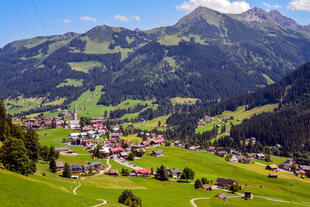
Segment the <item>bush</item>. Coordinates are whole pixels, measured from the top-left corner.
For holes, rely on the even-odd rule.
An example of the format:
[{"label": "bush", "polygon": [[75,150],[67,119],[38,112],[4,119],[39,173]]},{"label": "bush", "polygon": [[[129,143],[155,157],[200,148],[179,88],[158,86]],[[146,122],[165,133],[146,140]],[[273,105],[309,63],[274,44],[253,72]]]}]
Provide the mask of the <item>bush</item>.
[{"label": "bush", "polygon": [[195,185],[195,189],[203,188],[202,187],[202,181],[201,183],[200,179],[197,179],[195,182],[194,187]]},{"label": "bush", "polygon": [[209,180],[206,178],[205,177],[201,178],[202,185],[203,184],[209,184]]},{"label": "bush", "polygon": [[126,190],[124,191],[123,191],[119,198],[119,203],[121,203],[128,206],[133,207],[142,207],[142,203],[140,198],[136,197],[132,191],[130,190]]}]

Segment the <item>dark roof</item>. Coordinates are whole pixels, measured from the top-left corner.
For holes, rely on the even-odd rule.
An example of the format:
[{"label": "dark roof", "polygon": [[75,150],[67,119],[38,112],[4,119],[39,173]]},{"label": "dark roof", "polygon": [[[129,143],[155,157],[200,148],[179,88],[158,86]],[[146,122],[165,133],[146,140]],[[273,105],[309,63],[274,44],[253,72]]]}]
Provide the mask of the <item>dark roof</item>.
[{"label": "dark roof", "polygon": [[73,169],[83,169],[83,166],[81,165],[70,165],[70,169],[72,170]]},{"label": "dark roof", "polygon": [[171,172],[174,173],[181,173],[181,170],[179,169],[171,169]]},{"label": "dark roof", "polygon": [[153,151],[155,154],[162,154],[164,152],[161,150],[157,150]]},{"label": "dark roof", "polygon": [[60,151],[69,150],[69,148],[67,147],[56,147],[55,149],[56,151]]},{"label": "dark roof", "polygon": [[234,180],[230,179],[218,178],[217,181],[218,184],[221,185],[232,185],[236,182]]},{"label": "dark roof", "polygon": [[88,164],[93,165],[101,165],[101,162],[99,161],[91,161],[93,162],[88,162]]}]

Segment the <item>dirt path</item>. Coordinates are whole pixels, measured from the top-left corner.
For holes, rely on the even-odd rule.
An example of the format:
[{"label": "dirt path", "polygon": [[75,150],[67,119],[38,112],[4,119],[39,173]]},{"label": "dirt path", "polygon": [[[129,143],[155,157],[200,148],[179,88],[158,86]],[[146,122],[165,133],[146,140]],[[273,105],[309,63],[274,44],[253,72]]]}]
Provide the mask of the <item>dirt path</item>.
[{"label": "dirt path", "polygon": [[[100,173],[94,176],[97,176],[103,174],[103,173],[108,171],[112,166],[109,162],[109,158],[108,157],[106,164],[107,162],[107,166],[109,166],[104,170],[100,171]],[[92,206],[93,207],[99,207],[104,205],[108,203],[107,202],[105,199],[96,199],[103,202],[102,203]],[[79,185],[74,188],[73,193],[75,195],[77,195],[77,191],[80,186],[81,188],[81,183],[80,183],[77,181],[79,184]],[[84,179],[86,179],[85,177]]]},{"label": "dirt path", "polygon": [[92,206],[93,207],[97,207],[102,206],[108,203],[107,202],[107,201],[103,199],[96,199],[103,202],[102,203]]},{"label": "dirt path", "polygon": [[195,203],[196,200],[211,199],[208,197],[205,197],[201,198],[194,198],[190,200],[191,205],[195,207],[198,207]]},{"label": "dirt path", "polygon": [[75,195],[77,195],[76,190],[77,192],[77,190],[81,185],[81,183],[77,182],[80,184],[78,186],[74,188],[73,193]]}]

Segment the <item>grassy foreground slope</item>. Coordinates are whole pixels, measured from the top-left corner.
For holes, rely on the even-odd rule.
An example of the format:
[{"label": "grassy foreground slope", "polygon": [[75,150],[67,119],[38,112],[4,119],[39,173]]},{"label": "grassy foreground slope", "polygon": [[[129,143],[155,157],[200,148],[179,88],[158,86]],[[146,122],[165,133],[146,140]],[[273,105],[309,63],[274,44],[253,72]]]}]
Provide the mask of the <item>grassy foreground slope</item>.
[{"label": "grassy foreground slope", "polygon": [[[196,173],[195,177],[197,178],[206,177],[214,181],[219,177],[230,178],[234,179],[242,184],[243,190],[247,190],[251,191],[255,194],[272,197],[280,198],[286,200],[291,198],[295,201],[304,202],[310,202],[310,179],[306,179],[298,178],[293,175],[285,173],[279,173],[279,179],[271,179],[267,177],[269,172],[264,170],[264,166],[239,164],[233,164],[224,160],[225,159],[209,153],[203,152],[194,152],[187,150],[174,147],[160,147],[159,149],[164,150],[164,155],[158,158],[149,156],[133,161],[138,166],[149,168],[153,167],[155,169],[162,164],[171,168],[178,168],[182,169],[185,167],[191,167]],[[150,148],[149,151],[154,150],[154,148]]]}]

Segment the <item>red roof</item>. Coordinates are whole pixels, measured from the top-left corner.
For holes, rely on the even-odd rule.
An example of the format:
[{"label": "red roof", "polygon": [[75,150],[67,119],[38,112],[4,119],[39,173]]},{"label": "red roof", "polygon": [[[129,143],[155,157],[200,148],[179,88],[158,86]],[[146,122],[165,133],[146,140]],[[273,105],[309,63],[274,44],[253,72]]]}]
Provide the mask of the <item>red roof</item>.
[{"label": "red roof", "polygon": [[163,139],[155,139],[151,141],[156,144],[163,143],[166,141]]},{"label": "red roof", "polygon": [[162,139],[163,137],[163,135],[157,135],[158,140],[159,139]]},{"label": "red roof", "polygon": [[134,171],[136,172],[135,173],[147,174],[152,172],[148,169],[139,169]]},{"label": "red roof", "polygon": [[118,151],[122,152],[125,150],[121,147],[116,147],[114,148],[110,148],[110,149],[112,153],[116,152],[120,152]]},{"label": "red roof", "polygon": [[151,144],[147,141],[143,141],[142,144],[144,145],[148,145]]},{"label": "red roof", "polygon": [[224,200],[225,200],[227,196],[226,195],[225,193],[222,193],[215,196],[218,197]]}]

